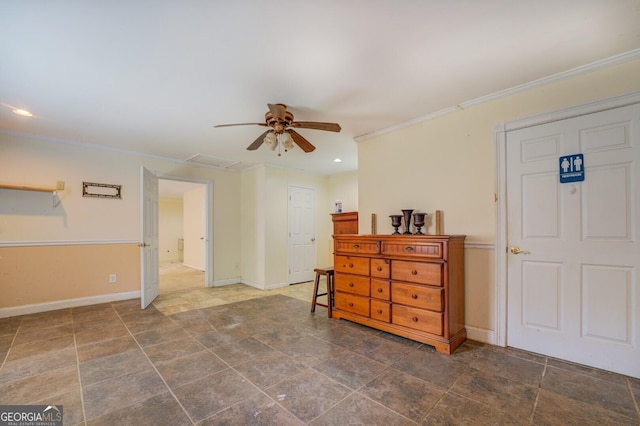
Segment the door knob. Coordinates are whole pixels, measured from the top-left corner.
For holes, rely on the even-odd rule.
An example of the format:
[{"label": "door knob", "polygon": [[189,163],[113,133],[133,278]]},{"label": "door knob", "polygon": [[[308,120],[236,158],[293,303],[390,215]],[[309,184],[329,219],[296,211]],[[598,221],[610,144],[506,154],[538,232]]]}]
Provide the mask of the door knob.
[{"label": "door knob", "polygon": [[315,238],[313,236],[311,239],[311,242],[315,242]]},{"label": "door knob", "polygon": [[530,254],[530,252],[526,250],[522,250],[518,247],[512,247],[510,250],[511,253],[514,254]]}]

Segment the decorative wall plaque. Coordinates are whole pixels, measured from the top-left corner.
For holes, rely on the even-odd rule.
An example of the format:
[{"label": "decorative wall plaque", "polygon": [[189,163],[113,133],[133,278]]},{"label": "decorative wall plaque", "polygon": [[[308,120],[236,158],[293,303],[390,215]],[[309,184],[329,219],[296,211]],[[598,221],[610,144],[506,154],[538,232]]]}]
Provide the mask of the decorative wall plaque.
[{"label": "decorative wall plaque", "polygon": [[83,182],[83,189],[82,193],[83,197],[115,198],[117,199],[121,199],[121,185],[105,184],[99,183]]}]

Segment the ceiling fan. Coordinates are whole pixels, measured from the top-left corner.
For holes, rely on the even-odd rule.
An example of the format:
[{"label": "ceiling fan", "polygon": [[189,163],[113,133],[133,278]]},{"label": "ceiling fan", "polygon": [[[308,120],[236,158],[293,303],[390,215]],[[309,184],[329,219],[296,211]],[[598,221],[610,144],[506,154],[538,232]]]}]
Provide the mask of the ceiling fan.
[{"label": "ceiling fan", "polygon": [[294,117],[292,113],[288,111],[286,105],[278,103],[279,104],[268,104],[269,111],[265,115],[265,123],[244,123],[215,125],[214,127],[224,127],[248,125],[257,125],[271,128],[262,134],[252,143],[247,148],[247,150],[256,150],[264,143],[268,144],[273,151],[279,146],[283,146],[286,152],[294,147],[294,143],[298,145],[305,153],[312,152],[316,148],[307,139],[294,130],[296,128],[321,130],[325,131],[340,132],[341,128],[339,124],[333,123],[305,121],[294,121]]}]

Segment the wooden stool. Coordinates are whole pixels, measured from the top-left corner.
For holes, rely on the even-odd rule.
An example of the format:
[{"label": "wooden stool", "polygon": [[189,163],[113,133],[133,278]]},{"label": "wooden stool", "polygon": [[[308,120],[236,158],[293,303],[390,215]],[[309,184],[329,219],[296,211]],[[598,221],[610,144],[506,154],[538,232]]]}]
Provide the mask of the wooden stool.
[{"label": "wooden stool", "polygon": [[[332,309],[334,289],[333,287],[334,277],[334,270],[332,266],[327,268],[318,268],[314,269],[315,274],[316,272],[315,278],[312,298],[311,309],[311,313],[314,313],[316,305],[328,308],[328,315],[331,319],[332,313]],[[327,293],[318,293],[320,277],[325,275],[326,279]],[[317,302],[317,298],[326,295],[327,297],[327,304]]]}]

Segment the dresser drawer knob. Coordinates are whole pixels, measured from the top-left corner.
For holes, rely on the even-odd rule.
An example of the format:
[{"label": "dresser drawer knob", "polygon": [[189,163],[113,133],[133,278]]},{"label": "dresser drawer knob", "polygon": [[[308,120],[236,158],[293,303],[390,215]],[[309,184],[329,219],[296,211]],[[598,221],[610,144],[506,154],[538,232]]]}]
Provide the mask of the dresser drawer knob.
[{"label": "dresser drawer knob", "polygon": [[382,288],[378,288],[377,291],[378,293],[382,293],[383,291],[383,289]]},{"label": "dresser drawer knob", "polygon": [[410,252],[413,251],[414,251],[414,247],[410,246],[405,246],[405,250]]},{"label": "dresser drawer knob", "polygon": [[354,266],[353,263],[349,263],[348,267],[349,266],[351,268],[355,267]]},{"label": "dresser drawer knob", "polygon": [[418,318],[414,316],[413,318],[412,316],[412,321],[414,322],[418,322]]},{"label": "dresser drawer knob", "polygon": [[381,309],[377,309],[377,313],[380,314],[382,314],[382,310]]},{"label": "dresser drawer knob", "polygon": [[412,293],[411,298],[415,300],[416,298],[417,300],[418,296],[417,294],[413,294]]},{"label": "dresser drawer knob", "polygon": [[353,307],[355,305],[351,302],[349,302],[348,305],[349,307]]},{"label": "dresser drawer knob", "polygon": [[350,287],[354,287],[354,283],[352,282],[351,282],[347,285]]},{"label": "dresser drawer knob", "polygon": [[377,268],[377,271],[381,272],[379,271],[382,271],[382,267],[381,266],[377,266],[376,270]]},{"label": "dresser drawer knob", "polygon": [[354,243],[353,248],[357,249],[361,247],[360,246],[359,244],[355,244]]},{"label": "dresser drawer knob", "polygon": [[411,273],[413,275],[417,275],[418,273],[418,271],[416,270],[412,270]]}]

